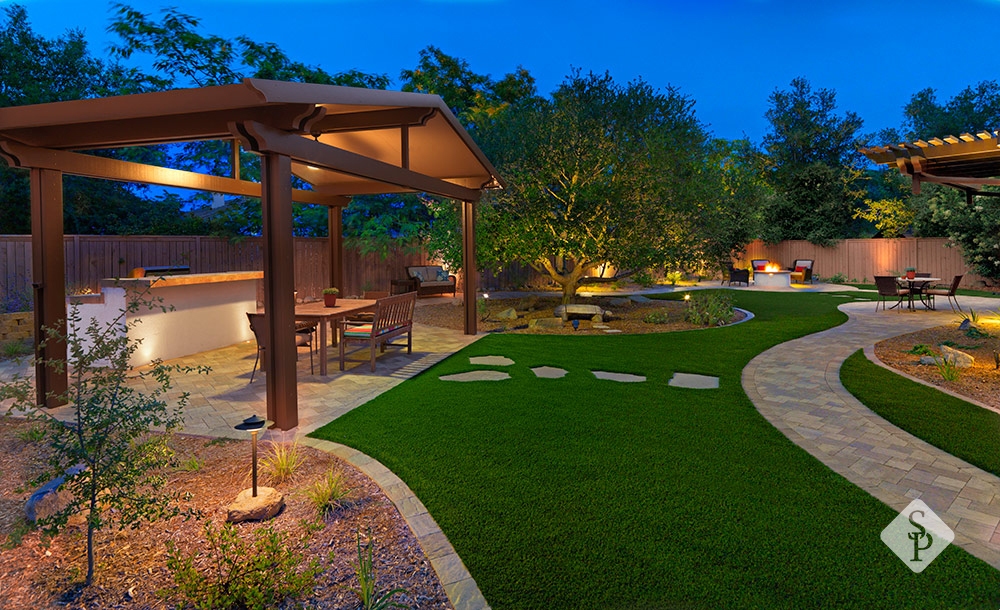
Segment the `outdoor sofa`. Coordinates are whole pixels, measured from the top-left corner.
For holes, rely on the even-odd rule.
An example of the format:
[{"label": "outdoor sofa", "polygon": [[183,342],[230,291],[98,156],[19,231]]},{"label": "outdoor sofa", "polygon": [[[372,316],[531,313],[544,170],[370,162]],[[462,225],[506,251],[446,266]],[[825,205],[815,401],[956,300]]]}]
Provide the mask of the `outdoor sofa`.
[{"label": "outdoor sofa", "polygon": [[451,292],[454,297],[456,293],[456,276],[450,274],[439,265],[427,265],[423,266],[410,266],[406,267],[408,278],[415,282],[415,289],[418,296],[445,294]]}]

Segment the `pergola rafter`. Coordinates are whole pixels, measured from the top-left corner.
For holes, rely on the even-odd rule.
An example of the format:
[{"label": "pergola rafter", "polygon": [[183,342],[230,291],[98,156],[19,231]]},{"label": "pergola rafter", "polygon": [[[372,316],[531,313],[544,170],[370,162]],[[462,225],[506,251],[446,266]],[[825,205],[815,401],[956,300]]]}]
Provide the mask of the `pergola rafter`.
[{"label": "pergola rafter", "polygon": [[969,197],[974,195],[997,196],[995,192],[982,190],[984,186],[1000,186],[1000,139],[997,132],[982,131],[976,134],[964,133],[957,137],[952,135],[896,145],[865,148],[860,151],[875,163],[895,167],[901,174],[911,177],[913,192],[919,195],[921,182],[936,183],[965,191]]},{"label": "pergola rafter", "polygon": [[[65,328],[65,274],[63,253],[62,174],[175,187],[262,198],[265,307],[268,314],[267,414],[281,430],[298,424],[295,366],[292,234],[292,201],[329,206],[331,285],[342,285],[343,261],[340,212],[351,194],[424,192],[458,200],[462,205],[465,333],[476,333],[476,283],[474,209],[483,189],[503,187],[499,175],[441,99],[433,95],[248,79],[239,84],[6,108],[0,109],[0,155],[9,165],[30,170],[36,338],[41,345],[41,326]],[[203,140],[232,140],[233,176],[221,177],[110,159],[76,151],[195,141]],[[51,397],[66,390],[66,373],[45,365],[48,360],[65,360],[66,345],[48,340],[37,355],[36,382],[39,404],[54,404]],[[239,144],[261,157],[261,183],[240,180],[238,170]],[[293,175],[310,184],[313,190],[296,190],[290,186]]]}]

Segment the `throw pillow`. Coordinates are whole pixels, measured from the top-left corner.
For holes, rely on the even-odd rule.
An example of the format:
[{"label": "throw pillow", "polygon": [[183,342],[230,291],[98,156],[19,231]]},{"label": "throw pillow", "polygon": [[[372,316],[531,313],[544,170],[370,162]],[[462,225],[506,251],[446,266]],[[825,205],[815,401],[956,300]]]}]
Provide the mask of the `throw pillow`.
[{"label": "throw pillow", "polygon": [[758,265],[755,270],[758,271],[764,271],[766,267],[765,265]]},{"label": "throw pillow", "polygon": [[423,269],[421,268],[410,268],[410,274],[412,278],[417,279],[421,281],[425,281],[422,273]]},{"label": "throw pillow", "polygon": [[804,272],[806,268],[802,266],[798,266],[794,268],[796,273],[800,273]]},{"label": "throw pillow", "polygon": [[445,270],[438,268],[436,276],[437,281],[449,281],[449,274]]}]

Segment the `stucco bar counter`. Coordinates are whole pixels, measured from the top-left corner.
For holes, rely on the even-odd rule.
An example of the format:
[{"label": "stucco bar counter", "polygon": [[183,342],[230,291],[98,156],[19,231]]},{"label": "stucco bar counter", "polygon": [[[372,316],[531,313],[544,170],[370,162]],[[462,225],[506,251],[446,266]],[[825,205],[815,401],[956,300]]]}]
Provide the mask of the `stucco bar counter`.
[{"label": "stucco bar counter", "polygon": [[[103,328],[113,321],[122,333],[128,323],[137,322],[129,331],[130,337],[143,340],[131,359],[132,366],[142,366],[157,358],[164,360],[193,354],[253,339],[245,313],[257,311],[257,287],[264,274],[260,271],[211,273],[129,279],[102,279],[100,294],[68,296],[67,303],[78,307],[83,327],[96,318]],[[138,312],[120,316],[127,306],[128,294],[140,294],[148,290],[145,300],[163,300],[150,310],[142,306]]]}]

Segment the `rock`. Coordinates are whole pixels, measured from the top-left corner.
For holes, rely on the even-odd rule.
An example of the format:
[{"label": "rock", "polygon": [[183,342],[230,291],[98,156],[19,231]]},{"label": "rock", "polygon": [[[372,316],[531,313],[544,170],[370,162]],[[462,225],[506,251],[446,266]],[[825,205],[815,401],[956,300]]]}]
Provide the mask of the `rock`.
[{"label": "rock", "polygon": [[562,328],[564,322],[562,318],[558,317],[553,317],[551,318],[542,318],[530,319],[528,322],[528,328]]},{"label": "rock", "polygon": [[919,364],[924,365],[937,365],[937,357],[933,356],[925,355],[920,358]]},{"label": "rock", "polygon": [[[554,316],[560,317],[564,321],[568,321],[572,319],[590,319],[594,321],[602,321],[605,314],[604,310],[600,306],[594,305],[571,304],[567,305],[560,305],[555,308],[554,312]],[[599,316],[601,320],[595,320]]]},{"label": "rock", "polygon": [[612,298],[609,302],[611,306],[618,307],[627,305],[631,302],[631,298]]},{"label": "rock", "polygon": [[514,308],[508,308],[494,315],[493,318],[496,320],[515,320],[518,318],[518,314]]},{"label": "rock", "polygon": [[947,361],[952,363],[959,368],[969,368],[973,366],[974,362],[974,357],[966,353],[949,347],[945,345],[940,345],[939,347],[942,352],[942,357]]},{"label": "rock", "polygon": [[602,313],[598,315],[594,315],[591,319],[592,322],[597,323],[601,323],[604,321],[604,317]]},{"label": "rock", "polygon": [[528,297],[520,299],[517,304],[516,307],[517,310],[526,311],[533,311],[538,303],[538,297],[534,295]]},{"label": "rock", "polygon": [[284,506],[284,499],[282,494],[274,488],[266,487],[257,487],[257,497],[252,497],[252,489],[246,489],[240,492],[235,500],[228,508],[227,522],[238,523],[246,521],[257,521],[269,519],[278,514]]},{"label": "rock", "polygon": [[647,303],[652,300],[642,295],[634,295],[630,297],[630,300],[636,303]]},{"label": "rock", "polygon": [[971,321],[967,318],[961,322],[959,328],[958,326],[958,330],[964,331],[968,330],[971,326]]}]

